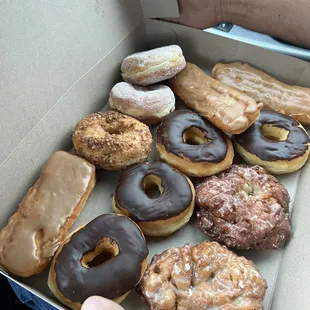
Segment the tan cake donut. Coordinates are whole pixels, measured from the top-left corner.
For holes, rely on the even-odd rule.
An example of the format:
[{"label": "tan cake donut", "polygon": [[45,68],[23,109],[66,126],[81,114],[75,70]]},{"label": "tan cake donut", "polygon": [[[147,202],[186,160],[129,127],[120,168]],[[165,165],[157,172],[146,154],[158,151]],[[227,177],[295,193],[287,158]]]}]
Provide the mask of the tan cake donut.
[{"label": "tan cake donut", "polygon": [[176,45],[171,45],[133,54],[126,57],[123,61],[121,66],[122,76],[125,81],[134,84],[144,86],[154,84],[167,79],[171,78],[181,71],[187,65],[181,48]]},{"label": "tan cake donut", "polygon": [[134,85],[126,82],[120,82],[113,87],[110,93],[109,102],[110,108],[129,115],[149,125],[162,121],[169,113],[175,110],[175,97],[172,91],[168,86],[162,85],[154,85],[146,87]]},{"label": "tan cake donut", "polygon": [[115,111],[93,113],[89,115],[82,120],[78,122],[73,132],[72,139],[75,151],[80,156],[87,159],[97,167],[109,170],[119,170],[135,163],[142,162],[146,160],[151,150],[152,136],[148,126],[131,117]]}]

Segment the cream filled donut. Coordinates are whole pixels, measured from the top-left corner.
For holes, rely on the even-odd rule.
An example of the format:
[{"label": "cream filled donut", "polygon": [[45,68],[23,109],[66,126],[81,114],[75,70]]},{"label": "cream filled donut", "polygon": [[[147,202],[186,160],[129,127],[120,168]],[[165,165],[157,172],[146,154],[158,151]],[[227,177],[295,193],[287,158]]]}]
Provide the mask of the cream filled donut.
[{"label": "cream filled donut", "polygon": [[172,91],[168,86],[160,85],[154,85],[146,87],[134,85],[126,82],[120,82],[113,87],[110,93],[109,102],[110,108],[131,116],[149,125],[162,121],[169,113],[175,110],[175,97]]},{"label": "cream filled donut", "polygon": [[147,51],[137,53],[127,56],[123,61],[121,66],[122,76],[125,81],[134,84],[144,86],[154,84],[173,77],[182,70],[187,65],[181,48],[176,45],[167,46],[158,48]]}]

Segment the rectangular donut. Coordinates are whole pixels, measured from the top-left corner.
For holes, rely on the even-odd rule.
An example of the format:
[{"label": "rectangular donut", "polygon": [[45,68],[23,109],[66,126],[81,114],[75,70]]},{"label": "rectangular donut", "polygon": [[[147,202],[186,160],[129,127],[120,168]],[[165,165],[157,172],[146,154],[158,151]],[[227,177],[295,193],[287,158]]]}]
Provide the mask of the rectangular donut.
[{"label": "rectangular donut", "polygon": [[236,62],[237,63],[223,64],[216,64],[212,71],[212,77],[232,88],[233,88],[246,94],[258,102],[262,102],[265,108],[271,108],[281,113],[289,115],[301,123],[306,125],[310,125],[310,88],[288,85],[281,82],[263,72],[244,63]]},{"label": "rectangular donut", "polygon": [[257,104],[255,100],[245,95],[234,89],[227,86],[212,78],[194,64],[187,63],[186,68],[169,81],[170,86],[176,95],[182,99],[186,105],[198,112],[201,116],[206,118],[217,127],[231,134],[238,134],[246,130],[258,117],[263,104]]},{"label": "rectangular donut", "polygon": [[30,189],[19,205],[18,209],[11,217],[7,225],[0,232],[0,264],[10,273],[23,277],[27,277],[41,272],[48,264],[51,258],[59,246],[63,241],[67,235],[70,228],[73,224],[80,213],[95,184],[95,166],[81,158],[63,151],[56,151],[48,160],[45,164],[42,170],[39,178]]}]

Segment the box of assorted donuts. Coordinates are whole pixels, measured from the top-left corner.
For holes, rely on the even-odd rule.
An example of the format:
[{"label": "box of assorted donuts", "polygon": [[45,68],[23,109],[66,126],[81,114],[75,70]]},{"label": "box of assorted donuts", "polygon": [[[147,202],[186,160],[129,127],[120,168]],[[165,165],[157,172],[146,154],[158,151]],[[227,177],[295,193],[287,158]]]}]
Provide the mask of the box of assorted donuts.
[{"label": "box of assorted donuts", "polygon": [[[182,26],[151,19],[144,19],[139,1],[130,1],[137,6],[126,11],[136,24],[133,31],[127,24],[115,25],[124,13],[118,5],[96,1],[96,6],[83,10],[67,5],[62,14],[73,19],[72,9],[100,23],[124,27],[114,42],[92,42],[93,50],[112,44],[103,57],[81,75],[43,115],[38,121],[26,126],[41,109],[42,100],[27,101],[27,108],[19,112],[13,94],[8,103],[15,109],[9,122],[13,126],[15,114],[26,116],[19,119],[20,141],[15,145],[4,143],[6,155],[2,163],[0,254],[1,273],[59,309],[79,309],[87,298],[94,295],[105,297],[120,303],[125,309],[183,310],[218,309],[307,309],[310,284],[308,259],[310,234],[308,224],[310,199],[306,191],[310,183],[309,166],[310,139],[307,131],[310,124],[310,63]],[[34,79],[39,83],[42,76],[34,74],[35,70],[28,72],[27,81]],[[73,54],[73,71],[84,63]],[[58,71],[57,84],[65,84],[67,80]],[[102,8],[108,13],[119,18],[106,21]],[[4,127],[3,136],[10,141],[11,131]],[[84,54],[90,51],[88,45],[79,46]],[[55,53],[64,57],[65,48]],[[39,70],[47,59],[41,59]],[[89,1],[78,1],[82,6]]]}]

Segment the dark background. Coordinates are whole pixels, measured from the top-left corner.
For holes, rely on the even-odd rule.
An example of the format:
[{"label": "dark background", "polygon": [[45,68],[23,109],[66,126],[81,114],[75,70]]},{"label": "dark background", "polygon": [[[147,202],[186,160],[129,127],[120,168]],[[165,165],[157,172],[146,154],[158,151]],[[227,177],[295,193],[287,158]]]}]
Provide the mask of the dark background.
[{"label": "dark background", "polygon": [[10,285],[7,280],[4,276],[0,275],[0,282],[1,300],[1,304],[0,308],[4,310],[10,309],[23,310],[28,310],[31,309],[21,303],[16,296]]}]

